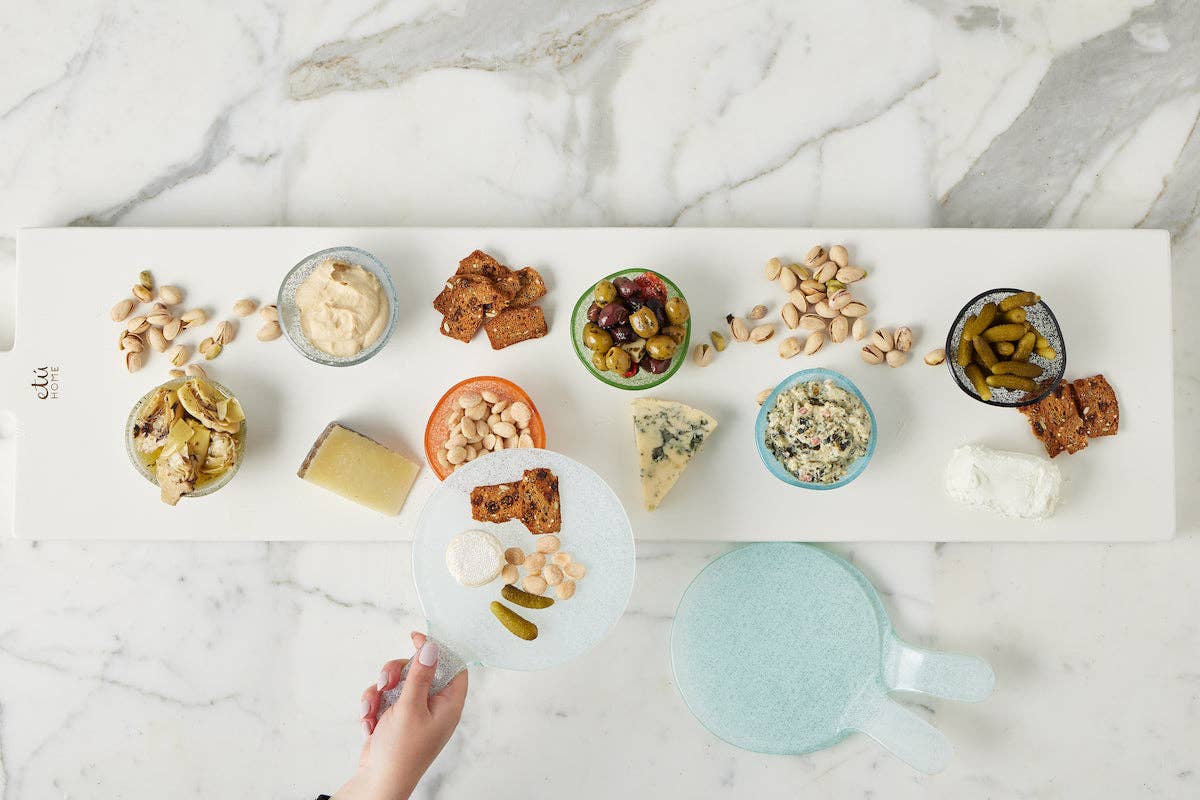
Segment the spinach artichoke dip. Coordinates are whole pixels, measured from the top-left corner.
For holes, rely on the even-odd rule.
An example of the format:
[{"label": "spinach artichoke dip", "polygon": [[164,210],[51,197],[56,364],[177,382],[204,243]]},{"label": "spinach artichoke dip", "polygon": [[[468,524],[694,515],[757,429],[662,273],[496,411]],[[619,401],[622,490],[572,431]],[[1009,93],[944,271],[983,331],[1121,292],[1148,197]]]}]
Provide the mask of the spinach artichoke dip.
[{"label": "spinach artichoke dip", "polygon": [[871,420],[866,408],[857,396],[827,379],[799,384],[779,394],[775,404],[768,413],[764,444],[788,472],[803,482],[824,484],[835,483],[845,477],[850,466],[858,459],[866,455],[872,431]]}]

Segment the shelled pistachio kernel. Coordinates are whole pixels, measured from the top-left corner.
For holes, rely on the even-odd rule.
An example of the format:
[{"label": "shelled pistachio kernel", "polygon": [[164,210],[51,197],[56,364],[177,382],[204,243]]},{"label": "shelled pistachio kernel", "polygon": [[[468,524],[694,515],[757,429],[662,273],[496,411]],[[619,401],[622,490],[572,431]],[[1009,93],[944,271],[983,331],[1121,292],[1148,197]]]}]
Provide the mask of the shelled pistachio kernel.
[{"label": "shelled pistachio kernel", "polygon": [[727,345],[725,337],[716,330],[710,332],[710,339],[717,352],[723,352]]}]

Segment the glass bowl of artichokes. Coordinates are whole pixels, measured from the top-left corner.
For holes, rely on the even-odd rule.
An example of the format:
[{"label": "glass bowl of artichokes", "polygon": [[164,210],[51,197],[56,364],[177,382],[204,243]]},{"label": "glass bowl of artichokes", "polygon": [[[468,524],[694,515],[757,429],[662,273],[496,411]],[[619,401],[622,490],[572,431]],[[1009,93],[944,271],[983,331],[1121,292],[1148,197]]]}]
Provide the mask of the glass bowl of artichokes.
[{"label": "glass bowl of artichokes", "polygon": [[226,387],[200,376],[169,380],[150,391],[136,403],[127,421],[125,437],[128,456],[136,470],[159,488],[163,502],[173,506],[183,497],[200,497],[213,493],[229,483],[240,467],[245,451],[245,417],[240,403]]}]

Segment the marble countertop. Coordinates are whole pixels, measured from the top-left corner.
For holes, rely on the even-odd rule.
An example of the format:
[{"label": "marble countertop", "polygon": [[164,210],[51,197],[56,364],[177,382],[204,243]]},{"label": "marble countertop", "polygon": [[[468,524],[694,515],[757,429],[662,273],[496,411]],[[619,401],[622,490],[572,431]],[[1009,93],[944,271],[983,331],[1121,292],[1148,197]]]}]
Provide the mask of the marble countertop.
[{"label": "marble countertop", "polygon": [[[1200,5],[1190,0],[1009,0],[852,0],[808,3],[623,0],[251,2],[202,5],[99,1],[85,4],[16,0],[0,14],[0,299],[13,294],[16,229],[44,225],[524,225],[1051,226],[1168,228],[1174,241],[1179,538],[1161,545],[837,545],[881,587],[899,633],[917,644],[985,655],[999,676],[995,696],[977,707],[921,699],[915,707],[956,742],[953,764],[934,778],[914,773],[861,736],[806,758],[742,753],[708,735],[687,712],[672,684],[667,650],[673,607],[689,579],[725,546],[640,543],[636,591],[626,616],[599,648],[566,668],[527,674],[475,671],[463,724],[418,791],[418,797],[864,797],[909,798],[1195,797],[1200,795],[1200,542],[1199,325],[1193,311],[1200,299]],[[0,544],[0,796],[7,800],[92,797],[308,797],[333,788],[350,772],[359,746],[358,695],[386,658],[406,655],[406,630],[422,627],[405,545]],[[1130,264],[1130,287],[1114,287],[1114,300],[1136,302],[1137,264]],[[12,341],[11,308],[0,302],[0,349]]]}]

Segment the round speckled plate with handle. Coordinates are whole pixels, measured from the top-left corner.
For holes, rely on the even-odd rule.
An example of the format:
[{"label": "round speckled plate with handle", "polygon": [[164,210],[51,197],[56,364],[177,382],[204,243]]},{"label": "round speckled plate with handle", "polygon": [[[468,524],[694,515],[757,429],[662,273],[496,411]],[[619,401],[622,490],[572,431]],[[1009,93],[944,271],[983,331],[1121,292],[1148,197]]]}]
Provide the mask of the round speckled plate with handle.
[{"label": "round speckled plate with handle", "polygon": [[[422,510],[413,541],[413,578],[428,624],[428,633],[439,645],[439,663],[431,692],[437,692],[470,663],[515,670],[537,670],[563,663],[585,652],[602,638],[623,613],[632,589],[635,569],[635,548],[629,519],[617,496],[599,475],[578,462],[552,451],[537,449],[503,450],[461,466],[439,485]],[[481,529],[495,534],[505,548],[516,546],[531,553],[538,538],[516,520],[496,524],[472,520],[469,498],[474,487],[521,480],[526,469],[549,468],[558,477],[561,513],[560,547],[588,569],[573,597],[539,610],[520,608],[501,598],[499,577],[484,586],[467,587],[457,583],[445,565],[445,550],[449,541],[464,530]],[[492,614],[488,605],[497,599],[539,627],[537,639],[527,642],[510,633]],[[384,694],[384,708],[391,704],[399,694],[400,686]]]},{"label": "round speckled plate with handle", "polygon": [[924,651],[904,643],[895,635],[879,596],[863,574],[841,558],[813,546],[794,543],[752,544],[732,551],[709,564],[688,587],[678,607],[672,631],[672,657],[677,686],[689,708],[713,734],[738,747],[763,753],[804,754],[830,747],[855,731],[866,733],[913,768],[930,774],[943,770],[952,754],[952,746],[943,734],[887,695],[892,691],[910,691],[973,703],[989,696],[995,680],[989,664],[978,657]]}]

